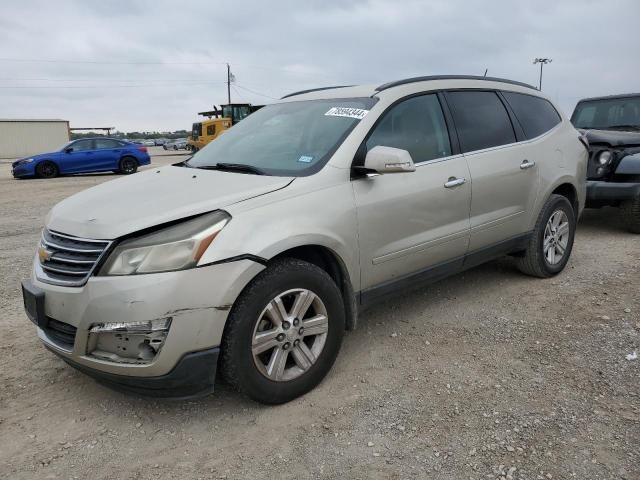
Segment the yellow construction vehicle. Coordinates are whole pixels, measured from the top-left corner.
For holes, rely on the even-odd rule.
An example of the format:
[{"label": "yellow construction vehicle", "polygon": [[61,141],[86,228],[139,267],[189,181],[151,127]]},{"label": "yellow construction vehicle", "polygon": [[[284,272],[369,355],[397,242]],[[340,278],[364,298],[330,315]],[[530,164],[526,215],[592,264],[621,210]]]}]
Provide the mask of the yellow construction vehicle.
[{"label": "yellow construction vehicle", "polygon": [[217,108],[214,104],[214,109],[210,111],[200,112],[198,114],[208,118],[207,119],[193,124],[191,134],[187,140],[187,148],[194,152],[198,151],[234,125],[255,111],[262,107],[262,105],[240,104],[227,104]]}]

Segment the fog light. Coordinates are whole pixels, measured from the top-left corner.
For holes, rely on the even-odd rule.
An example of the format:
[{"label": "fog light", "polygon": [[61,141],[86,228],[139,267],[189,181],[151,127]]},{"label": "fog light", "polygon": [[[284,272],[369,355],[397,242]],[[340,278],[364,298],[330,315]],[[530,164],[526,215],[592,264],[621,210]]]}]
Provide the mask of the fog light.
[{"label": "fog light", "polygon": [[87,354],[93,357],[117,363],[134,363],[139,364],[150,363],[160,351],[168,334],[172,319],[170,317],[154,320],[138,322],[119,322],[95,324],[89,331]]}]

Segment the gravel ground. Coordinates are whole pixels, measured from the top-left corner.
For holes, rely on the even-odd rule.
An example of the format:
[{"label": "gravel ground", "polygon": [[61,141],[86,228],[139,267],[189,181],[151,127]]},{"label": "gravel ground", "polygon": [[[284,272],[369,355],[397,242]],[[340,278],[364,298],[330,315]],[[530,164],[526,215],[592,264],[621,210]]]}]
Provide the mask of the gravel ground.
[{"label": "gravel ground", "polygon": [[[363,313],[358,331],[348,333],[334,369],[317,389],[300,399],[279,407],[261,407],[221,384],[214,395],[195,401],[156,401],[114,392],[72,369],[42,347],[22,310],[19,282],[28,273],[44,217],[53,204],[71,194],[115,177],[102,175],[19,181],[11,179],[7,161],[0,163],[0,308],[3,333],[0,337],[0,478],[159,479],[233,478],[536,479],[640,479],[640,360],[626,360],[627,355],[640,348],[640,237],[622,231],[615,210],[587,211],[580,222],[572,259],[564,273],[549,281],[520,276],[509,259],[496,261],[431,286],[395,297]],[[154,148],[154,166],[177,160]]]}]

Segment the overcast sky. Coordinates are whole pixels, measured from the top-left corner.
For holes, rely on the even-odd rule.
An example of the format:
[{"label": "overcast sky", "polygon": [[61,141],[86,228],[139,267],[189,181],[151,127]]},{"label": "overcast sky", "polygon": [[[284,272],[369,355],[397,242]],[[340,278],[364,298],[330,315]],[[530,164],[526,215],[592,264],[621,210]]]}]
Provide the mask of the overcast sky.
[{"label": "overcast sky", "polygon": [[232,90],[232,101],[263,104],[294,90],[326,85],[376,83],[417,75],[440,74],[487,74],[537,84],[539,69],[531,63],[535,57],[551,57],[554,62],[544,68],[543,90],[569,114],[580,97],[640,91],[640,0],[577,1],[457,0],[414,1],[410,0],[361,1],[336,0],[284,1],[255,1],[61,0],[52,1],[2,0],[0,7],[0,118],[62,118],[70,121],[72,127],[113,126],[122,131],[190,129],[199,112],[226,101],[226,61],[237,78]]}]

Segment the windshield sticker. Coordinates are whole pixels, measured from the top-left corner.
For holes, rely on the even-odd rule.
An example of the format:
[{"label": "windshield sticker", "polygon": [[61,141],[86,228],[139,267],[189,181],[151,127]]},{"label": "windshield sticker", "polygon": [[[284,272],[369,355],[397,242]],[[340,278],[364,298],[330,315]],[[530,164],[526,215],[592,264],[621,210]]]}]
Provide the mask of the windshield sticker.
[{"label": "windshield sticker", "polygon": [[370,111],[364,109],[345,107],[334,107],[325,113],[325,116],[335,116],[353,118],[360,120]]},{"label": "windshield sticker", "polygon": [[300,156],[298,160],[298,162],[307,163],[311,163],[313,159],[313,157],[311,156]]}]

